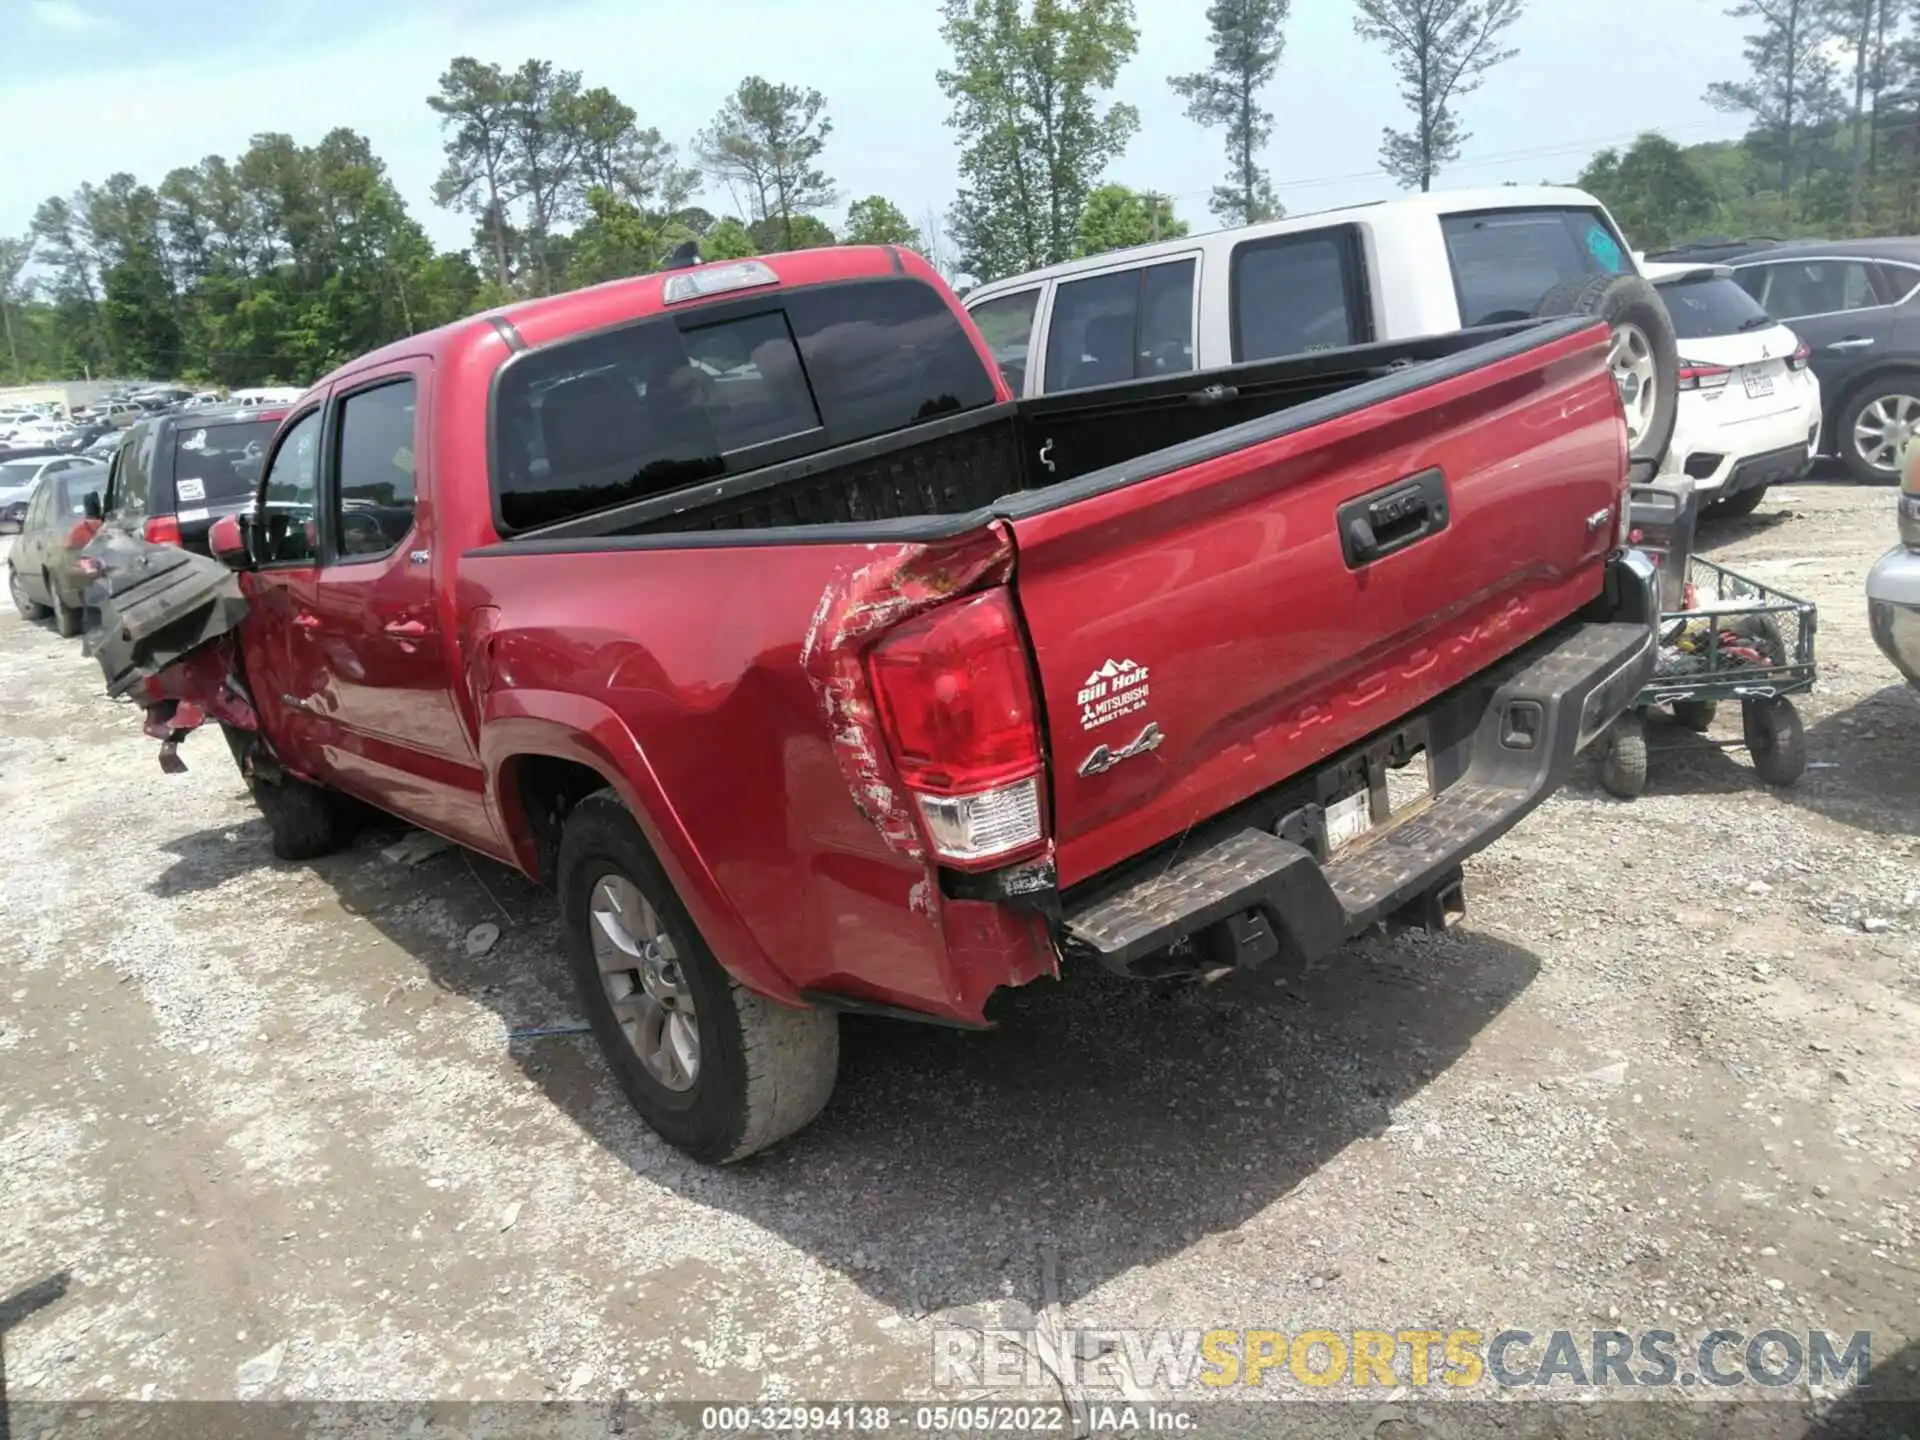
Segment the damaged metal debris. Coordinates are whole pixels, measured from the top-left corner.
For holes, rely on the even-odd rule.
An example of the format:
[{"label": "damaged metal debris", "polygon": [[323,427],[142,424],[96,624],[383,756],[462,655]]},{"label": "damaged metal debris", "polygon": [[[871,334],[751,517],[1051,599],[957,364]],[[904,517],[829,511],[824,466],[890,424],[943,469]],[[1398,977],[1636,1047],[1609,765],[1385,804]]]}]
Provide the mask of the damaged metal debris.
[{"label": "damaged metal debris", "polygon": [[161,769],[174,774],[186,768],[178,753],[179,741],[211,717],[244,732],[259,729],[255,710],[234,672],[231,636],[248,608],[235,574],[220,562],[186,550],[113,531],[102,531],[89,545],[87,553],[100,562],[102,572],[87,590],[85,651],[100,664],[109,697],[139,702],[146,713],[145,731],[161,741]]}]

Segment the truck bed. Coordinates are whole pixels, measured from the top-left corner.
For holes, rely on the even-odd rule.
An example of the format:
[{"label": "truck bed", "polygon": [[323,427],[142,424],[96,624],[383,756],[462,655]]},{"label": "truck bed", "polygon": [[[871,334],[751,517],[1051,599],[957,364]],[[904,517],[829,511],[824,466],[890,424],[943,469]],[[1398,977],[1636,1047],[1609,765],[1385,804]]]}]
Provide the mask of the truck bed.
[{"label": "truck bed", "polygon": [[888,538],[934,538],[978,524],[997,501],[1038,492],[1057,492],[1084,479],[1099,487],[1141,479],[1305,428],[1506,359],[1588,327],[1592,322],[1575,319],[1505,325],[1088,389],[999,405],[522,533],[503,543],[515,549],[548,549],[585,540],[689,544],[703,533],[736,544],[739,531],[882,525]]}]

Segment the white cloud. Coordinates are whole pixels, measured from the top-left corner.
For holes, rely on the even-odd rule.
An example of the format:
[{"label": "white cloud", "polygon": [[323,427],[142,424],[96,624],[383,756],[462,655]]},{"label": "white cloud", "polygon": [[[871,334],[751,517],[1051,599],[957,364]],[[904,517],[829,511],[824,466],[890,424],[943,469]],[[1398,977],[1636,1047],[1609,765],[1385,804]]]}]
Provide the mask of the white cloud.
[{"label": "white cloud", "polygon": [[92,13],[73,0],[32,0],[27,11],[36,24],[47,30],[66,36],[82,36],[96,34],[109,28],[109,21]]}]

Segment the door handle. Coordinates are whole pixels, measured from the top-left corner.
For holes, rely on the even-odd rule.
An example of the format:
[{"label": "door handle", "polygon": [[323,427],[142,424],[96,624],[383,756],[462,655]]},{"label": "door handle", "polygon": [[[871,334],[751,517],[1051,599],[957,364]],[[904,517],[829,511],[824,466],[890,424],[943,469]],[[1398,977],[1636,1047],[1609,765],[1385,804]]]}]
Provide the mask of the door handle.
[{"label": "door handle", "polygon": [[1840,341],[1829,344],[1826,348],[1831,351],[1848,351],[1869,348],[1876,343],[1873,337],[1847,337]]},{"label": "door handle", "polygon": [[1336,516],[1344,556],[1350,570],[1370,564],[1446,529],[1449,519],[1443,473],[1436,467],[1341,505]]},{"label": "door handle", "polygon": [[301,630],[311,632],[318,629],[322,623],[319,616],[304,611],[296,614],[292,623]]},{"label": "door handle", "polygon": [[415,620],[390,622],[383,626],[384,633],[394,638],[410,640],[422,637],[427,633],[427,626],[422,622]]}]

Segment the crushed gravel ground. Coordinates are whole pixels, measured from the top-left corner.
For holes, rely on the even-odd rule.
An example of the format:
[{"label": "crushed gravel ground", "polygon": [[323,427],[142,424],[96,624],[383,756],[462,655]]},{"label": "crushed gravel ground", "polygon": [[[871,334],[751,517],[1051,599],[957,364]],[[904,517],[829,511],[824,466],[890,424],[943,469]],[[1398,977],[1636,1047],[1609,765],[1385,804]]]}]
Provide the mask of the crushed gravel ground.
[{"label": "crushed gravel ground", "polygon": [[[131,710],[102,699],[97,667],[44,625],[0,618],[0,1383],[14,1402],[126,1399],[958,1399],[932,1382],[938,1327],[1590,1330],[1870,1330],[1877,1379],[1907,1373],[1920,1331],[1915,1242],[1920,1230],[1920,704],[1871,645],[1860,585],[1893,533],[1893,493],[1809,482],[1774,494],[1753,519],[1706,530],[1708,554],[1820,604],[1821,687],[1803,702],[1812,765],[1797,790],[1768,791],[1744,757],[1661,725],[1647,795],[1622,804],[1584,775],[1468,869],[1468,921],[1448,937],[1366,941],[1306,973],[1174,991],[1081,974],[1004,997],[993,1035],[850,1021],[839,1088],[823,1118],[791,1143],[725,1172],[692,1166],[630,1115],[586,1036],[510,1037],[511,1030],[576,1024],[550,899],[510,873],[455,851],[390,860],[397,828],[314,865],[279,864],[216,735],[187,744],[188,775],[165,777]],[[1828,1397],[1800,1382],[1782,1392],[1810,1416]],[[1001,1394],[1059,1399],[1051,1376]],[[1265,1389],[1304,1395],[1282,1366]]]}]

